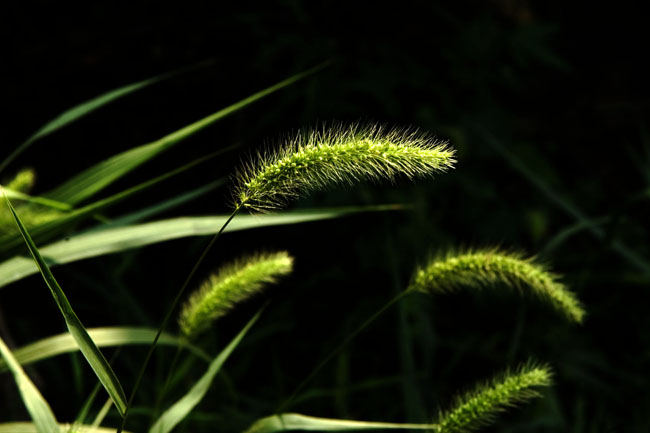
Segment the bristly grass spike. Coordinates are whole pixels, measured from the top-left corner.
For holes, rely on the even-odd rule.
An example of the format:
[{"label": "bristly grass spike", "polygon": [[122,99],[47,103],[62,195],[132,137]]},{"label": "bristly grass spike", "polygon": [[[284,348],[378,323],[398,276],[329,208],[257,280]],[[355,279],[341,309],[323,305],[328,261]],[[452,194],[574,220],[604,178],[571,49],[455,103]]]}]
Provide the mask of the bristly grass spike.
[{"label": "bristly grass spike", "polygon": [[416,270],[408,289],[429,293],[453,291],[465,287],[480,289],[500,284],[521,291],[526,289],[539,298],[549,303],[571,321],[582,323],[585,311],[577,297],[559,280],[559,276],[549,271],[547,267],[537,262],[532,258],[525,258],[522,254],[502,251],[496,248],[489,248],[456,252],[448,252],[440,255],[432,260],[426,265]]},{"label": "bristly grass spike", "polygon": [[182,333],[189,338],[193,338],[202,331],[208,328],[213,321],[226,314],[237,304],[249,298],[263,289],[267,284],[274,283],[282,276],[289,274],[293,268],[293,258],[285,251],[273,253],[258,253],[235,261],[222,267],[215,273],[209,276],[189,298],[180,312],[179,323]]},{"label": "bristly grass spike", "polygon": [[267,212],[281,208],[291,200],[315,190],[323,189],[335,184],[351,184],[358,181],[377,181],[383,179],[393,181],[400,176],[411,179],[431,176],[452,168],[455,162],[454,151],[449,145],[415,129],[391,129],[373,124],[365,126],[353,124],[349,126],[322,126],[307,132],[300,133],[291,138],[281,148],[258,155],[255,162],[243,165],[236,177],[236,186],[233,196],[235,208],[245,207],[252,211]]}]

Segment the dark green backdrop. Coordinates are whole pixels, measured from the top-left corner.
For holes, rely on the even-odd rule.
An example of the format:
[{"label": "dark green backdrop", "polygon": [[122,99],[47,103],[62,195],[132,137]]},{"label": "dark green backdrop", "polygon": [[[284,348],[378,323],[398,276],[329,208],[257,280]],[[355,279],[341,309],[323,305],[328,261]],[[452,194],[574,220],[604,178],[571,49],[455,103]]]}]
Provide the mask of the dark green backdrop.
[{"label": "dark green backdrop", "polygon": [[[115,191],[226,145],[240,144],[239,150],[114,211],[134,208],[232,172],[246,153],[295,129],[322,121],[380,121],[391,125],[416,126],[452,143],[458,150],[458,168],[432,181],[335,189],[301,200],[295,207],[382,203],[413,203],[414,211],[359,216],[342,220],[227,235],[210,257],[213,265],[250,250],[288,248],[296,257],[296,273],[284,285],[268,292],[273,303],[259,328],[232,363],[201,410],[207,416],[184,424],[186,431],[237,431],[257,416],[268,415],[345,335],[408,283],[411,270],[431,252],[447,247],[500,245],[540,254],[583,299],[589,315],[583,327],[573,326],[530,299],[493,294],[411,298],[385,315],[312,382],[313,395],[290,409],[319,416],[416,422],[429,419],[456,391],[505,367],[532,358],[549,362],[556,370],[556,386],[539,402],[508,415],[488,431],[645,432],[650,430],[648,387],[650,263],[648,220],[650,208],[650,141],[646,19],[633,5],[497,0],[492,1],[428,2],[251,1],[160,4],[156,2],[103,2],[81,7],[53,2],[11,4],[3,6],[2,103],[5,113],[0,135],[0,158],[60,111],[107,90],[165,72],[207,61],[203,66],[121,100],[38,143],[13,163],[9,172],[31,165],[38,173],[37,194],[107,156],[161,136],[286,77],[329,59],[334,62],[320,73],[258,103],[209,128],[114,186]],[[126,254],[81,262],[55,271],[87,325],[159,324],[167,303],[197,256],[203,240],[182,240]],[[0,290],[0,299],[7,335],[17,346],[64,329],[40,279],[33,277]],[[76,357],[64,357],[35,367],[31,372],[61,419],[72,419],[93,384],[91,375],[74,376]],[[168,215],[223,213],[227,208],[227,188]],[[26,417],[7,376],[3,378],[0,420]],[[223,343],[260,304],[260,298],[222,322],[213,343]],[[128,349],[116,369],[127,378],[132,377],[145,352]],[[132,294],[133,306],[113,294],[117,285]],[[155,384],[144,384],[141,403],[156,394]],[[160,376],[165,366],[163,358],[152,366],[152,377]]]}]

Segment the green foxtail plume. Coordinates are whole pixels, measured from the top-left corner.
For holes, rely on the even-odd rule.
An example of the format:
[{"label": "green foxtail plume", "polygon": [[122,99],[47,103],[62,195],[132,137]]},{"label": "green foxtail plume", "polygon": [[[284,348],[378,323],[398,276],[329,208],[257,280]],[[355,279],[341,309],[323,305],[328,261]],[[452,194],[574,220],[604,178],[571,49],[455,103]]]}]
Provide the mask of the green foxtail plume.
[{"label": "green foxtail plume", "polygon": [[36,176],[34,170],[29,168],[19,171],[15,176],[6,186],[8,189],[18,191],[23,193],[27,193],[31,190],[34,185]]},{"label": "green foxtail plume", "polygon": [[192,294],[182,309],[179,318],[180,329],[185,336],[192,338],[208,327],[212,321],[226,314],[235,304],[248,298],[260,291],[267,284],[276,282],[278,277],[288,274],[292,271],[293,259],[287,252],[278,252],[274,253],[260,253],[249,257],[243,258],[221,268],[204,282],[197,291]]},{"label": "green foxtail plume", "polygon": [[441,413],[438,421],[440,433],[466,433],[472,431],[481,426],[491,423],[499,412],[535,397],[540,397],[535,387],[543,387],[551,385],[552,372],[547,366],[541,365],[525,364],[514,372],[507,371],[493,378],[489,382],[479,385],[473,390],[456,398],[453,408]]},{"label": "green foxtail plume", "polygon": [[347,127],[324,127],[295,136],[284,146],[266,155],[259,156],[256,162],[241,169],[237,177],[237,186],[234,193],[234,201],[237,208],[244,206],[250,209],[265,212],[281,207],[290,200],[318,189],[322,189],[332,184],[351,183],[364,180],[394,179],[399,176],[410,178],[430,176],[437,172],[444,172],[455,164],[454,151],[444,142],[438,141],[423,133],[413,130],[388,129],[375,125],[363,127],[355,124]]},{"label": "green foxtail plume", "polygon": [[558,280],[558,276],[550,272],[542,265],[517,253],[504,252],[497,249],[485,249],[460,253],[450,253],[432,261],[427,265],[417,270],[408,289],[429,293],[451,291],[461,287],[471,287],[480,288],[498,284],[502,284],[521,290],[525,288],[531,290],[535,295],[548,302],[568,318],[578,323],[582,322],[585,312],[575,295],[563,284]]}]

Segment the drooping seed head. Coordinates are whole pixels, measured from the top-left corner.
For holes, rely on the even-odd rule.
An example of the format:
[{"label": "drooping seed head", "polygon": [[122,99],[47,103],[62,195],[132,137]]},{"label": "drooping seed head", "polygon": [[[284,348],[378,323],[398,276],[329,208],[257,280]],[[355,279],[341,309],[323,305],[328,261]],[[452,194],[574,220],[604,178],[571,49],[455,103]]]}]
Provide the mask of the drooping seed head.
[{"label": "drooping seed head", "polygon": [[276,282],[279,277],[291,273],[293,265],[293,258],[286,252],[278,252],[274,253],[259,253],[255,255],[243,258],[222,267],[208,278],[189,298],[182,309],[179,318],[180,329],[185,336],[191,339],[210,326],[213,321],[226,314],[237,304],[259,292],[268,284]]},{"label": "drooping seed head", "polygon": [[467,433],[492,422],[498,413],[502,412],[507,408],[539,396],[535,388],[551,386],[552,371],[547,366],[528,363],[520,367],[514,372],[507,371],[478,386],[472,391],[458,397],[453,407],[447,411],[440,414],[438,422],[440,433]]},{"label": "drooping seed head", "polygon": [[580,323],[583,319],[585,312],[576,296],[563,284],[559,280],[557,275],[548,271],[546,267],[530,258],[525,258],[520,254],[501,251],[497,249],[485,249],[460,253],[449,253],[433,260],[425,266],[417,269],[408,290],[416,290],[427,293],[452,291],[460,288],[467,287],[480,289],[500,284],[520,290],[528,290],[541,299],[549,303],[571,320]]},{"label": "drooping seed head", "polygon": [[355,124],[350,126],[324,127],[296,135],[280,148],[266,155],[259,155],[256,161],[243,167],[237,175],[234,202],[236,207],[246,207],[252,210],[267,212],[281,207],[289,201],[302,195],[337,184],[350,184],[363,180],[377,181],[383,179],[394,181],[399,175],[410,179],[431,176],[435,173],[445,171],[455,164],[454,151],[444,142],[438,141],[423,133],[413,130],[387,129],[378,125],[362,126]]}]

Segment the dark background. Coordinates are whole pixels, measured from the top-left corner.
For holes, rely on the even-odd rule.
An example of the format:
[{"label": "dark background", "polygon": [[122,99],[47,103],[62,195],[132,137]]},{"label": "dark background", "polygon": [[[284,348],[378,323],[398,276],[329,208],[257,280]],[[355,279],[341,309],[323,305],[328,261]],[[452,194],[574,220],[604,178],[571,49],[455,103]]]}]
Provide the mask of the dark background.
[{"label": "dark background", "polygon": [[[573,326],[534,300],[493,292],[410,298],[384,315],[312,381],[308,397],[295,403],[289,410],[318,416],[403,422],[426,421],[447,405],[457,390],[530,358],[547,362],[556,370],[555,385],[544,398],[510,413],[485,432],[650,432],[648,301],[650,290],[648,218],[650,207],[650,141],[646,19],[631,3],[492,1],[400,2],[387,5],[371,2],[298,1],[179,3],[171,7],[154,2],[72,5],[51,2],[7,4],[2,15],[3,41],[1,95],[5,113],[0,135],[0,158],[61,111],[112,88],[206,61],[202,66],[124,98],[37,143],[14,162],[7,172],[31,165],[39,173],[35,193],[44,192],[84,168],[115,153],[155,139],[291,75],[330,59],[330,67],[221,121],[138,170],[105,192],[115,192],[224,146],[238,144],[238,150],[111,211],[116,216],[231,173],[251,150],[300,128],[322,121],[376,121],[392,125],[415,126],[451,143],[458,151],[458,168],[431,181],[342,188],[313,194],[292,207],[396,203],[413,203],[413,211],[361,215],[339,220],[226,235],[210,257],[214,265],[255,249],[288,249],[296,258],[296,273],[270,293],[271,307],[193,417],[181,426],[188,431],[239,431],[259,416],[269,415],[322,358],[367,317],[407,285],[412,269],[432,252],[451,247],[500,245],[536,254],[552,265],[584,302],[588,313],[584,326]],[[188,239],[61,267],[55,272],[86,325],[156,325],[206,240]],[[63,330],[63,325],[39,278],[33,277],[0,290],[0,300],[12,341],[18,346]],[[30,370],[61,420],[72,420],[94,383],[81,359],[70,355],[42,363]],[[213,354],[244,322],[263,300],[257,299],[219,323],[219,329],[202,343]],[[164,216],[227,212],[228,192],[225,188]],[[161,386],[167,349],[162,349],[137,402],[146,408]],[[145,351],[131,347],[120,352],[116,370],[126,383],[133,377]],[[27,419],[11,387],[5,387],[0,413],[2,420]],[[173,395],[180,395],[199,375],[188,373]],[[132,431],[148,418],[134,413]]]}]

